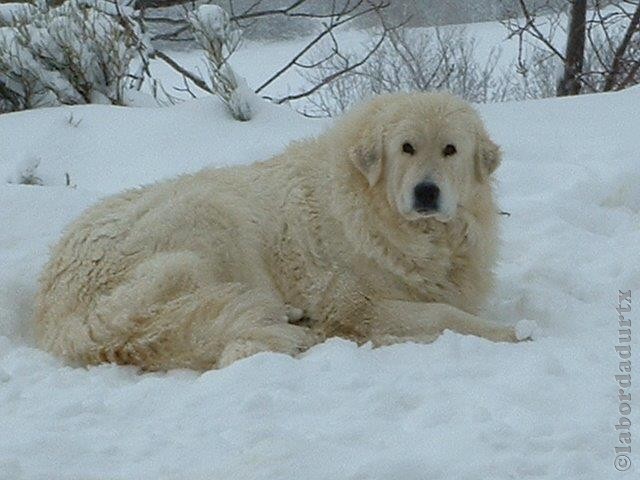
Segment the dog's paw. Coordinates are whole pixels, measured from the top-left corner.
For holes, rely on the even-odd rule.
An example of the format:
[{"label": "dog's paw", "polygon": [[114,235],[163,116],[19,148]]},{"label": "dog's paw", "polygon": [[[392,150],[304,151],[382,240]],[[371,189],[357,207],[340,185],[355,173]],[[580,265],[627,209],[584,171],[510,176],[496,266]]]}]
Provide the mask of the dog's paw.
[{"label": "dog's paw", "polygon": [[290,324],[276,323],[255,328],[247,333],[248,338],[240,338],[230,341],[224,348],[217,362],[217,368],[223,368],[238,360],[264,352],[274,352],[286,354],[294,357],[322,341],[321,337],[310,329]]},{"label": "dog's paw", "polygon": [[525,319],[518,321],[515,327],[515,333],[517,341],[531,340],[537,337],[538,332],[539,328],[536,322],[528,319]]},{"label": "dog's paw", "polygon": [[236,340],[227,345],[222,352],[217,362],[217,368],[223,368],[228,366],[238,360],[249,357],[256,354],[270,350],[269,346],[263,343],[249,340]]}]

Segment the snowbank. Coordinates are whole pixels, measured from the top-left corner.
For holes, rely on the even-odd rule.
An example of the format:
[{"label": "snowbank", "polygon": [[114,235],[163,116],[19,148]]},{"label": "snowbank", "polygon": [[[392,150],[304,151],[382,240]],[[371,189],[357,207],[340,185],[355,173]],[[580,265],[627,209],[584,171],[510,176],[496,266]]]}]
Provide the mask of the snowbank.
[{"label": "snowbank", "polygon": [[[38,174],[45,186],[0,185],[0,479],[192,479],[470,479],[487,478],[602,479],[619,478],[613,464],[618,404],[616,341],[618,335],[616,305],[618,288],[640,292],[638,249],[640,242],[640,138],[637,131],[640,89],[625,92],[566,99],[481,106],[491,132],[504,148],[506,161],[498,171],[500,207],[512,215],[503,219],[503,258],[498,269],[498,288],[486,315],[509,324],[525,318],[537,321],[542,331],[538,340],[511,346],[448,333],[430,345],[405,344],[374,350],[337,339],[318,346],[298,360],[276,354],[260,354],[222,370],[199,374],[183,371],[138,375],[133,369],[106,365],[87,369],[73,368],[32,347],[29,323],[37,274],[63,226],[100,196],[210,165],[225,165],[263,159],[281,150],[289,141],[320,132],[326,123],[304,119],[283,108],[258,103],[252,122],[233,122],[216,99],[202,99],[165,109],[89,106],[47,109],[0,116],[0,180],[15,179],[21,168],[39,158]],[[73,187],[65,186],[67,172]]]}]

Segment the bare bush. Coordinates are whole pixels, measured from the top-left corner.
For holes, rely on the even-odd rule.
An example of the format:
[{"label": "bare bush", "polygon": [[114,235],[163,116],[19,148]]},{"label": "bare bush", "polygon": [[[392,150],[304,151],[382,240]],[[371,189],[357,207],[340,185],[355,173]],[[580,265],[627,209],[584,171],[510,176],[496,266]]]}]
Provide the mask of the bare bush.
[{"label": "bare bush", "polygon": [[[378,50],[365,64],[326,84],[308,99],[310,105],[300,107],[303,113],[310,116],[332,116],[340,113],[364,97],[384,92],[445,90],[477,103],[543,98],[580,91],[595,92],[620,89],[640,81],[640,36],[639,29],[640,9],[638,0],[615,0],[605,5],[600,2],[594,3],[582,31],[576,17],[584,12],[579,8],[571,10],[569,17],[566,10],[558,7],[564,3],[565,7],[574,0],[528,2],[536,9],[526,10],[524,17],[514,17],[504,21],[512,37],[517,36],[519,41],[518,58],[510,65],[499,67],[500,52],[494,48],[483,62],[478,59],[475,42],[461,28],[429,29],[401,29],[389,32],[388,37]],[[333,55],[329,63],[301,73],[311,84],[319,84],[333,72],[348,69],[354,62],[357,52]],[[583,30],[585,36],[584,55],[580,55],[581,43],[571,36],[579,35]],[[567,34],[567,18],[574,18],[569,28],[573,33]],[[518,0],[516,4],[527,6],[525,0]],[[568,50],[574,50],[570,56],[564,53]],[[565,40],[565,47],[558,46]]]},{"label": "bare bush", "polygon": [[[640,0],[620,0],[587,2],[583,0],[566,0],[562,8],[558,8],[553,4],[534,4],[528,0],[518,0],[519,8],[511,13],[511,18],[504,22],[510,36],[518,39],[519,45],[518,70],[521,75],[528,75],[532,65],[539,70],[555,71],[556,75],[547,79],[556,83],[556,94],[561,95],[616,90],[640,83]],[[566,37],[565,47],[559,45],[558,36]],[[547,66],[541,66],[540,62],[546,62]]]},{"label": "bare bush", "polygon": [[[489,102],[507,99],[509,83],[497,68],[500,52],[494,48],[485,62],[477,61],[475,40],[468,38],[464,30],[460,28],[426,30],[400,29],[390,32],[386,40],[367,62],[330,83],[308,98],[311,106],[304,109],[304,113],[311,116],[332,116],[340,113],[356,102],[371,95],[399,91],[422,91],[445,90],[473,102]],[[329,63],[321,67],[303,73],[309,82],[317,83],[334,71],[342,71],[352,63],[356,52],[349,55],[334,55]]]},{"label": "bare bush", "polygon": [[39,174],[40,158],[30,158],[23,162],[21,166],[17,169],[15,177],[10,179],[8,183],[13,184],[35,186],[42,186],[45,184]]},{"label": "bare bush", "polygon": [[509,70],[509,75],[506,75],[509,80],[508,95],[508,100],[526,100],[552,97],[556,95],[557,87],[557,79],[562,71],[562,64],[560,60],[540,49],[534,49],[528,55],[525,61],[521,60],[514,62]]}]

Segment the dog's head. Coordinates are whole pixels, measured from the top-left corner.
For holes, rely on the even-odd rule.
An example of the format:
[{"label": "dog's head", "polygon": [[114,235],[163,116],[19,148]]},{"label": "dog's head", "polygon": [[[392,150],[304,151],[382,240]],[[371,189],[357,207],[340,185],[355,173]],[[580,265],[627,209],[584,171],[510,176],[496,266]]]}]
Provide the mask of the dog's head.
[{"label": "dog's head", "polygon": [[389,204],[409,221],[432,217],[443,223],[455,218],[459,206],[464,206],[473,201],[476,191],[484,185],[500,163],[499,147],[491,141],[478,115],[470,105],[462,100],[446,94],[413,93],[385,95],[377,97],[357,109],[347,117],[341,126],[348,139],[349,159],[358,172],[363,175],[370,187],[386,193]]}]

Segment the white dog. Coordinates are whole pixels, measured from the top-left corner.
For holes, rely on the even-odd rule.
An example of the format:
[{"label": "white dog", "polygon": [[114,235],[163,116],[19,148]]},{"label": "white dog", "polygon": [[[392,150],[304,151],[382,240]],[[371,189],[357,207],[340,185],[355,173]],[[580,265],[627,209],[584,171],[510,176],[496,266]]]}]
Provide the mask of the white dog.
[{"label": "white dog", "polygon": [[499,341],[516,341],[515,328],[485,321],[475,315],[490,291],[495,254],[497,210],[493,201],[491,176],[501,160],[498,147],[490,140],[476,112],[466,103],[449,95],[416,93],[381,96],[359,107],[317,139],[294,143],[282,154],[266,162],[249,166],[209,170],[116,195],[90,209],[67,230],[42,274],[37,313],[38,340],[44,348],[77,363],[112,362],[134,364],[147,369],[216,368],[263,350],[296,354],[332,335],[379,345],[405,341],[430,342],[446,329]]}]

